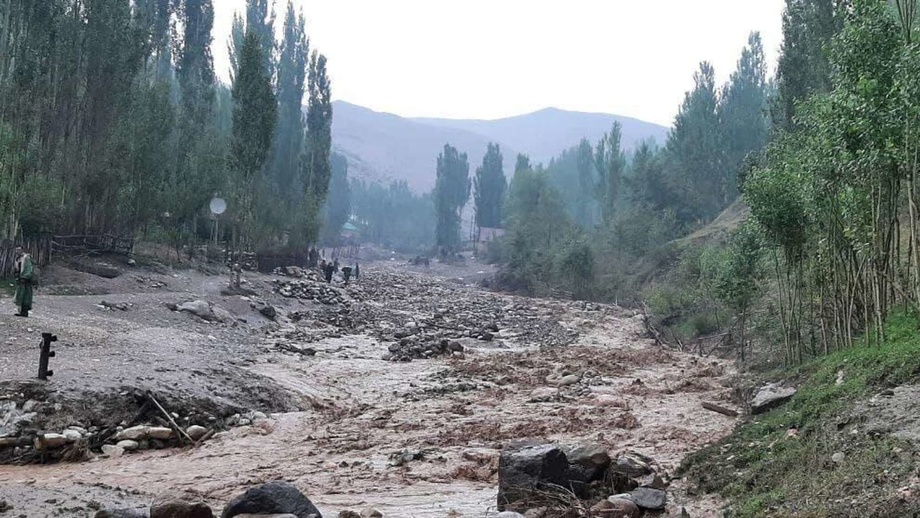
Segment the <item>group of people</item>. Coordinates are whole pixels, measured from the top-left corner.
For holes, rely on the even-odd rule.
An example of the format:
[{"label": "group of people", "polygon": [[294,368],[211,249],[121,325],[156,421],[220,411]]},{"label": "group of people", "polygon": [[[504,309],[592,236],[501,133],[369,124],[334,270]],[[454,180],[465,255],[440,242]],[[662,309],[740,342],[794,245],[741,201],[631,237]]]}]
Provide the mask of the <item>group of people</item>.
[{"label": "group of people", "polygon": [[347,286],[353,273],[355,280],[359,279],[360,273],[360,268],[358,263],[356,261],[354,268],[347,266],[341,267],[338,259],[328,262],[324,259],[322,259],[318,266],[323,275],[327,283],[331,283],[335,273],[337,273],[341,270],[345,285]]}]

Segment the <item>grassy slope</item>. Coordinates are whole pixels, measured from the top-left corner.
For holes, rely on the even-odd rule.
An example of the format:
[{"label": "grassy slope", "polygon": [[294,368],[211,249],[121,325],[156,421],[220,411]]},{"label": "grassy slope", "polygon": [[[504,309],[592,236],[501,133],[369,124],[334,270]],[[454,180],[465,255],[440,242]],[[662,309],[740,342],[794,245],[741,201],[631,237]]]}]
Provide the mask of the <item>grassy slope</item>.
[{"label": "grassy slope", "polygon": [[[920,380],[920,318],[900,314],[889,319],[885,346],[879,347],[859,347],[823,358],[787,374],[799,381],[797,395],[786,405],[739,426],[732,436],[690,457],[680,471],[707,492],[718,492],[730,501],[727,516],[920,516],[920,502],[908,502],[898,498],[898,489],[907,485],[910,479],[918,474],[917,460],[920,449],[915,445],[886,436],[871,437],[863,433],[850,434],[848,411],[857,403],[887,388]],[[845,453],[845,460],[838,464],[831,460],[833,453]],[[837,372],[844,371],[844,382],[836,384]],[[788,437],[789,429],[797,428],[797,437]]]}]

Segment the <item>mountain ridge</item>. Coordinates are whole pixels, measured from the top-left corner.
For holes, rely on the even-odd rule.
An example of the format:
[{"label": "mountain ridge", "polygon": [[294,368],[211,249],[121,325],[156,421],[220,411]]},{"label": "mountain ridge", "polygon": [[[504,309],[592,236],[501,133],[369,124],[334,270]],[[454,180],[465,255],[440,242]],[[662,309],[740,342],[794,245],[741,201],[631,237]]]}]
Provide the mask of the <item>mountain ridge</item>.
[{"label": "mountain ridge", "polygon": [[469,156],[471,176],[480,163],[490,142],[498,143],[502,149],[506,174],[510,179],[518,152],[528,154],[533,163],[546,163],[586,137],[594,144],[617,121],[622,124],[624,149],[633,149],[646,139],[662,145],[667,137],[668,128],[634,118],[609,114],[571,111],[550,107],[526,114],[491,120],[478,119],[410,118],[375,110],[344,101],[334,101],[333,148],[348,159],[352,176],[372,181],[405,180],[415,192],[427,192],[435,185],[437,157],[447,142]]}]

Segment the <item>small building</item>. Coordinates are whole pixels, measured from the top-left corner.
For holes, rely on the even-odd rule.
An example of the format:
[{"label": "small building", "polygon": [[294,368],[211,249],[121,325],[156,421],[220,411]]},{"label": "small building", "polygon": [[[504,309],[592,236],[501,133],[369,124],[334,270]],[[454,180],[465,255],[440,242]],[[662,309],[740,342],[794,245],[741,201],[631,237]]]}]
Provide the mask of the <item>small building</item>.
[{"label": "small building", "polygon": [[479,242],[488,243],[504,237],[505,233],[505,229],[499,228],[479,227]]}]

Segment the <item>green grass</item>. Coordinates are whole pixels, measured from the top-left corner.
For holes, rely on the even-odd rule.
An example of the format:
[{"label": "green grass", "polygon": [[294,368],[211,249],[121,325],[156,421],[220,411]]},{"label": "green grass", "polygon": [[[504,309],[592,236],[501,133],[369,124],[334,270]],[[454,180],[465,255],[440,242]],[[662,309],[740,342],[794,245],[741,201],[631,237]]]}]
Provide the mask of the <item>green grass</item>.
[{"label": "green grass", "polygon": [[[689,457],[681,467],[681,474],[697,484],[702,491],[719,493],[729,501],[726,516],[748,517],[763,516],[920,516],[920,507],[896,499],[897,489],[918,473],[916,458],[920,452],[915,445],[886,436],[871,437],[863,433],[852,434],[850,411],[855,404],[887,388],[920,380],[920,319],[904,313],[889,318],[886,331],[886,343],[880,347],[861,346],[825,357],[788,372],[786,377],[800,380],[796,396],[784,406],[740,425],[730,437]],[[837,451],[845,454],[844,462],[837,464],[830,459]],[[843,370],[845,381],[837,385],[837,372]],[[789,429],[796,429],[798,436],[793,438],[787,436]]]}]

